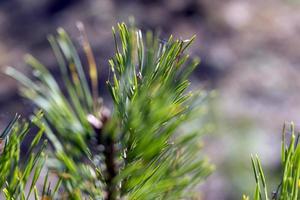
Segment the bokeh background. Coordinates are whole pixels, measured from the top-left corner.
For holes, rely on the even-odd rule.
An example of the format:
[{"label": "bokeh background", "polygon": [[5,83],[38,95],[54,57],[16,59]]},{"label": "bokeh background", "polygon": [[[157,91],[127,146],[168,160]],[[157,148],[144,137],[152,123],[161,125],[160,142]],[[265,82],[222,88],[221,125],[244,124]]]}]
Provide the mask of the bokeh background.
[{"label": "bokeh background", "polygon": [[[101,69],[102,82],[106,79],[106,74],[108,66],[107,59],[113,54],[113,47],[111,29],[118,22],[127,21],[130,16],[134,17],[137,25],[144,30],[150,29],[160,32],[162,38],[172,34],[177,37],[188,38],[196,33],[197,39],[190,51],[191,54],[202,58],[202,63],[193,75],[193,87],[202,87],[216,91],[217,95],[211,103],[211,115],[216,125],[216,131],[205,138],[205,151],[217,168],[216,172],[201,187],[203,199],[207,200],[240,199],[243,193],[251,193],[254,188],[254,181],[250,161],[250,154],[259,154],[270,182],[269,187],[276,189],[276,175],[280,167],[279,157],[280,147],[281,127],[285,121],[295,121],[296,125],[300,123],[300,2],[296,0],[180,0],[0,0],[0,67],[2,71],[7,65],[14,66],[25,72],[29,72],[29,68],[25,67],[22,58],[25,53],[30,53],[37,57],[56,74],[56,62],[46,39],[47,35],[55,32],[58,27],[63,27],[71,34],[74,39],[78,39],[79,35],[76,26],[76,21],[81,21],[85,24],[89,38],[96,55],[96,59]],[[17,112],[27,116],[32,110],[31,104],[19,97],[16,82],[0,73],[0,124],[1,128]],[[105,86],[100,89],[105,95]]]}]

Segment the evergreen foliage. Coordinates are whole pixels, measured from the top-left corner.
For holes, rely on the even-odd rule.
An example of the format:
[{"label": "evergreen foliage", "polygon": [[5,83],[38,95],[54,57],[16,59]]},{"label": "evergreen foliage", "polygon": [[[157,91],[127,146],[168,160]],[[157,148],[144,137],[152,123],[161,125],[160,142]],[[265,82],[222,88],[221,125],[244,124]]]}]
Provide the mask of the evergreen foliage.
[{"label": "evergreen foliage", "polygon": [[[35,117],[30,123],[26,122],[18,122],[19,117],[17,114],[14,119],[10,122],[0,136],[0,181],[0,185],[2,189],[4,197],[7,199],[30,199],[33,195],[36,199],[40,199],[37,187],[37,182],[42,173],[44,164],[47,158],[45,152],[45,148],[47,144],[47,140],[40,142],[45,129],[40,129],[32,140],[26,153],[22,151],[21,145],[27,136],[30,129],[39,118]],[[41,193],[42,197],[54,195],[57,190],[50,191],[46,186],[49,184],[47,179],[45,179],[43,189]],[[58,181],[56,187],[56,189],[60,183]]]},{"label": "evergreen foliage", "polygon": [[[207,111],[205,101],[210,97],[206,91],[188,91],[189,83],[188,78],[198,64],[199,59],[190,59],[185,51],[192,44],[194,37],[188,40],[176,40],[172,36],[164,42],[151,32],[144,34],[134,26],[128,27],[122,22],[113,31],[115,54],[108,62],[110,67],[110,75],[106,81],[114,106],[110,109],[105,106],[99,94],[98,68],[82,24],[77,24],[81,34],[83,50],[86,57],[87,68],[83,63],[72,41],[66,32],[60,28],[57,35],[48,37],[61,73],[58,79],[42,64],[30,55],[26,55],[26,62],[32,67],[32,79],[13,68],[7,68],[6,73],[19,81],[21,94],[36,106],[36,112],[30,122],[20,122],[18,114],[14,117],[0,135],[0,198],[15,200],[39,199],[43,200],[58,199],[103,199],[107,200],[128,199],[192,199],[198,193],[194,193],[197,185],[210,174],[213,168],[202,155],[200,137],[211,129],[204,117]],[[299,136],[295,131],[295,127],[292,122],[289,129],[291,137],[286,140],[286,125],[283,129],[281,153],[282,171],[281,181],[272,193],[268,189],[261,162],[257,156],[251,158],[256,184],[253,200],[299,200],[300,155]],[[27,140],[31,140],[26,152],[22,146]],[[27,135],[34,126],[35,132],[33,139]],[[242,200],[250,200],[249,196],[243,195]],[[196,121],[197,127],[192,126]],[[51,141],[49,146],[47,140]],[[62,80],[62,84],[57,83]]]},{"label": "evergreen foliage", "polygon": [[[298,145],[299,139],[299,134],[296,134],[295,129],[294,123],[291,123],[288,133],[292,133],[289,140],[286,139],[286,125],[284,125],[282,134],[281,157],[282,167],[282,171],[281,180],[277,188],[271,194],[267,187],[266,180],[260,161],[258,157],[252,157],[252,163],[256,185],[255,192],[253,198],[255,200],[263,200],[261,199],[268,200],[270,199],[275,200],[295,200],[299,199],[300,177],[300,146]],[[249,196],[243,196],[243,200],[249,200]],[[289,145],[287,147],[287,141],[289,141]]]},{"label": "evergreen foliage", "polygon": [[[44,146],[36,153],[30,151],[28,155],[29,163],[25,162],[25,170],[18,173],[25,177],[18,189],[19,193],[11,193],[14,184],[5,186],[4,182],[0,185],[8,199],[24,199],[26,184],[31,173],[33,178],[29,194],[33,187],[38,200],[39,194],[35,185],[42,170],[46,152],[48,158],[45,167],[51,176],[55,176],[58,180],[54,187],[48,181],[48,175],[45,179],[44,189],[49,187],[47,195],[42,192],[42,198],[55,199],[171,199],[192,198],[195,186],[210,174],[213,168],[199,152],[201,145],[199,137],[210,129],[203,118],[207,111],[204,102],[209,96],[205,91],[187,91],[189,84],[188,78],[198,63],[198,59],[190,60],[185,51],[192,44],[194,37],[189,40],[176,40],[171,36],[166,42],[160,41],[154,33],[148,32],[143,36],[142,32],[133,26],[128,27],[123,23],[113,30],[116,54],[109,60],[111,75],[108,79],[107,85],[114,103],[112,109],[107,108],[99,96],[98,73],[93,54],[82,24],[78,25],[82,38],[83,49],[85,53],[88,67],[84,67],[72,41],[66,32],[62,29],[58,29],[58,35],[48,37],[57,59],[63,85],[59,85],[56,79],[45,66],[31,56],[26,56],[26,61],[32,68],[34,79],[30,78],[13,68],[8,68],[6,73],[18,80],[22,84],[21,91],[22,95],[33,102],[37,108],[44,112],[44,118],[34,121],[41,131],[37,134],[32,146],[36,146],[37,141],[44,130],[51,144],[45,153],[42,153]],[[17,170],[20,164],[16,156],[15,161],[5,159],[12,152],[8,150],[23,141],[23,134],[15,131],[12,138],[5,146],[4,152],[0,157],[0,165],[14,165]],[[17,176],[13,173],[4,171],[4,180],[15,180]],[[27,132],[28,128],[19,127],[18,130]],[[190,125],[196,121],[199,126],[195,128]],[[17,156],[19,151],[13,151]]]}]

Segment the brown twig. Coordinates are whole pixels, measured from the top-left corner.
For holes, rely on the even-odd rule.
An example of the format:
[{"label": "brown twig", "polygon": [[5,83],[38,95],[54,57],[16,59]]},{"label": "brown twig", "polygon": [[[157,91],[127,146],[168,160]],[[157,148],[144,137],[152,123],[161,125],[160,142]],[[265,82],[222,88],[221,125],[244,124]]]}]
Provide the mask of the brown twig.
[{"label": "brown twig", "polygon": [[106,166],[106,173],[104,177],[105,178],[106,188],[106,193],[105,200],[116,200],[118,191],[117,185],[113,181],[114,179],[117,175],[117,166],[115,160],[116,151],[115,147],[115,143],[113,137],[109,134],[103,134],[102,129],[103,131],[103,127],[108,120],[110,116],[109,110],[105,108],[102,108],[100,115],[100,119],[95,117],[94,115],[90,115],[88,116],[88,120],[93,127],[95,131],[96,135],[97,145],[105,147],[104,148],[103,153],[104,157],[104,161]]},{"label": "brown twig", "polygon": [[116,199],[117,189],[116,184],[113,183],[113,181],[117,174],[116,168],[115,157],[115,150],[114,143],[111,137],[107,137],[104,141],[106,141],[103,143],[104,147],[104,153],[106,168],[107,173],[106,176],[107,193],[106,200],[114,200]]}]

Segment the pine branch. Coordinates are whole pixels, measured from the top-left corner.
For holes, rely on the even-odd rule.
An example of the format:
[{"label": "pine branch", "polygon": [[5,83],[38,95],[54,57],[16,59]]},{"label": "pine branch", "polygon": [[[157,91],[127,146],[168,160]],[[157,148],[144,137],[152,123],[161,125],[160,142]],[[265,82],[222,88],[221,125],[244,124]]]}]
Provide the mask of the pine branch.
[{"label": "pine branch", "polygon": [[[32,56],[27,56],[26,60],[35,72],[35,80],[29,78],[13,68],[8,68],[6,72],[22,84],[21,93],[35,104],[38,109],[42,109],[46,113],[43,118],[41,112],[37,112],[31,123],[20,123],[18,115],[11,121],[0,135],[0,186],[6,199],[18,199],[29,200],[33,195],[35,199],[103,199],[107,200],[128,199],[141,199],[145,200],[160,199],[167,200],[193,198],[193,189],[210,174],[213,168],[201,154],[200,136],[212,128],[205,120],[206,109],[205,102],[210,97],[206,91],[195,91],[187,92],[189,84],[188,78],[199,62],[197,58],[190,61],[186,51],[196,37],[186,40],[176,40],[172,36],[166,41],[161,40],[151,32],[144,34],[134,26],[129,27],[121,22],[113,32],[116,53],[109,61],[112,77],[108,77],[107,85],[114,103],[112,114],[98,97],[99,91],[97,68],[92,51],[82,24],[78,24],[83,40],[83,48],[87,58],[88,68],[84,68],[73,43],[67,33],[62,29],[58,29],[58,35],[48,37],[57,59],[64,86],[60,86],[48,69]],[[282,167],[282,178],[271,199],[299,199],[300,157],[299,134],[296,135],[293,122],[290,128],[292,134],[288,146],[286,145],[285,126],[283,129],[281,153]],[[268,190],[266,178],[258,156],[251,158],[256,184],[253,200],[270,199],[271,195]],[[23,159],[20,147],[32,125],[40,127]],[[48,170],[41,193],[36,185],[44,168]],[[45,152],[47,141],[40,144],[44,130],[54,149]],[[52,187],[49,179],[49,174],[57,177],[57,183]],[[249,196],[243,195],[242,200],[249,200]],[[196,123],[197,127],[193,130],[191,125]]]},{"label": "pine branch", "polygon": [[264,173],[262,169],[261,164],[257,156],[256,158],[252,158],[252,164],[254,172],[255,177],[256,185],[255,193],[253,199],[255,200],[259,200],[263,199],[267,200],[270,198],[267,196],[271,195],[273,200],[298,199],[299,197],[299,191],[300,169],[300,147],[298,144],[299,133],[296,140],[296,136],[294,124],[295,123],[291,123],[290,128],[291,136],[290,141],[288,146],[286,146],[286,126],[284,125],[282,133],[282,153],[281,157],[282,165],[282,177],[280,182],[277,187],[272,194],[269,194],[266,184]]},{"label": "pine branch", "polygon": [[[189,197],[192,189],[211,173],[213,167],[199,153],[201,132],[207,132],[209,128],[205,124],[204,116],[207,111],[204,103],[209,95],[205,91],[193,92],[186,92],[189,85],[188,78],[198,63],[198,58],[190,61],[186,51],[193,41],[194,37],[189,40],[176,40],[171,36],[168,41],[162,43],[152,32],[147,32],[144,37],[141,31],[133,26],[128,27],[123,23],[112,30],[115,41],[116,54],[109,62],[113,76],[108,78],[107,85],[114,103],[113,113],[109,115],[101,100],[97,99],[99,90],[95,60],[82,25],[79,25],[83,40],[83,47],[87,57],[89,76],[85,74],[85,69],[80,60],[72,41],[64,30],[58,29],[58,36],[50,36],[49,40],[57,59],[64,87],[60,87],[51,73],[41,63],[31,56],[27,56],[27,62],[37,74],[35,82],[13,68],[7,68],[7,74],[17,79],[23,86],[21,90],[22,94],[45,112],[45,117],[36,123],[40,128],[44,127],[47,135],[54,148],[54,152],[49,152],[49,161],[46,166],[61,180],[61,188],[65,192],[56,196],[72,199],[80,199],[84,198],[113,200],[118,199],[175,199]],[[202,126],[199,132],[199,125],[195,130],[187,129],[193,121]],[[96,141],[95,147],[92,141]]]},{"label": "pine branch", "polygon": [[[28,200],[31,196],[34,191],[35,195],[38,199],[37,188],[36,184],[40,179],[40,175],[44,166],[47,157],[44,152],[47,144],[46,139],[41,145],[40,143],[44,130],[45,129],[40,129],[32,140],[26,154],[21,152],[21,146],[30,129],[34,124],[35,122],[39,120],[40,116],[35,116],[30,123],[22,123],[18,122],[19,117],[17,114],[14,119],[10,122],[4,131],[0,134],[0,138],[3,143],[1,143],[0,164],[0,189],[2,189],[4,197],[7,199],[21,199]],[[55,195],[55,192],[51,193],[50,192],[48,196]],[[29,188],[25,190],[26,186]],[[49,182],[44,182],[47,184]],[[31,175],[31,179],[29,178]]]}]

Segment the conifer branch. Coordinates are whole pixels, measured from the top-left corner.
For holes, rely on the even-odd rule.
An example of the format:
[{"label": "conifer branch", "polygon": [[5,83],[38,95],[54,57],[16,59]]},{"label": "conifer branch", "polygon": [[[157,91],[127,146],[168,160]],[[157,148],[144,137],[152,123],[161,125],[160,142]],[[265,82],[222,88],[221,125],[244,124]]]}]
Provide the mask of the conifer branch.
[{"label": "conifer branch", "polygon": [[[89,68],[84,67],[72,41],[66,32],[60,28],[57,35],[48,37],[57,59],[63,82],[63,86],[59,85],[54,77],[47,68],[32,56],[27,56],[27,62],[35,72],[35,80],[29,78],[13,68],[8,68],[6,72],[22,84],[21,91],[24,96],[32,101],[37,107],[45,112],[45,117],[36,122],[37,126],[44,130],[55,150],[48,152],[49,158],[46,167],[60,179],[59,188],[65,192],[56,194],[56,198],[83,199],[103,199],[107,200],[128,199],[177,199],[189,197],[192,189],[209,175],[213,168],[200,154],[200,137],[199,126],[196,130],[187,129],[188,124],[196,120],[200,124],[202,133],[208,131],[204,118],[206,111],[205,100],[208,96],[206,91],[192,92],[186,92],[189,85],[188,78],[198,63],[198,58],[191,61],[185,51],[192,43],[194,37],[189,40],[176,40],[172,36],[163,44],[154,33],[148,32],[143,36],[142,32],[133,26],[128,27],[124,23],[120,23],[113,31],[116,53],[109,61],[112,76],[108,78],[107,85],[114,103],[111,115],[98,97],[99,86],[95,60],[82,25],[79,25],[83,40],[83,45]],[[94,140],[98,149],[91,145]]]}]

